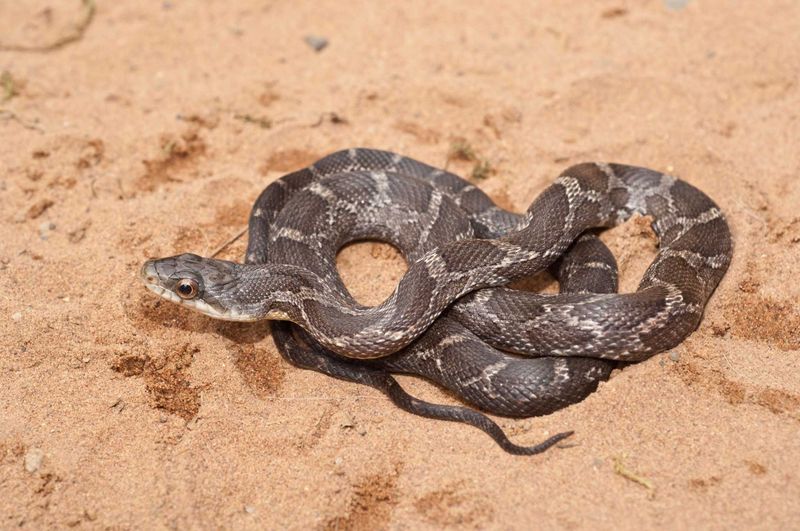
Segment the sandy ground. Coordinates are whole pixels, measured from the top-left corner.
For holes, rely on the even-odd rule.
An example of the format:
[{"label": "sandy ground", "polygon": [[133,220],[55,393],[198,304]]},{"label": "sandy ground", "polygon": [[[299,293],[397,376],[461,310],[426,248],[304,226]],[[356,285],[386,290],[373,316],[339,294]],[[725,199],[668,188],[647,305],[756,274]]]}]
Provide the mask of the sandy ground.
[{"label": "sandy ground", "polygon": [[[0,526],[116,528],[569,528],[787,528],[800,523],[800,216],[800,85],[800,4],[791,0],[758,2],[621,0],[569,2],[431,2],[239,1],[101,1],[82,38],[51,48],[74,32],[86,15],[80,0],[0,1]],[[138,283],[137,270],[144,258],[190,251],[209,255],[244,227],[250,205],[265,184],[334,150],[354,146],[383,147],[443,166],[453,145],[466,142],[493,169],[477,183],[502,205],[520,211],[566,166],[583,160],[608,160],[648,166],[680,175],[715,198],[728,216],[735,239],[735,257],[697,332],[678,348],[619,372],[584,402],[544,418],[500,421],[518,443],[533,443],[555,432],[574,428],[573,445],[530,458],[505,455],[485,434],[466,426],[431,421],[398,411],[378,392],[294,368],[281,359],[263,325],[223,324],[157,300]],[[406,267],[389,246],[365,242],[342,251],[340,264],[347,283],[361,300],[376,303],[389,293]],[[655,248],[643,224],[630,223],[605,234],[621,265],[623,290],[634,289]],[[442,391],[416,379],[402,378],[408,389],[431,400],[453,402]],[[448,167],[469,177],[477,162],[452,161]],[[329,45],[317,52],[303,39],[309,35],[327,38]],[[222,254],[241,258],[244,242],[237,241]]]}]

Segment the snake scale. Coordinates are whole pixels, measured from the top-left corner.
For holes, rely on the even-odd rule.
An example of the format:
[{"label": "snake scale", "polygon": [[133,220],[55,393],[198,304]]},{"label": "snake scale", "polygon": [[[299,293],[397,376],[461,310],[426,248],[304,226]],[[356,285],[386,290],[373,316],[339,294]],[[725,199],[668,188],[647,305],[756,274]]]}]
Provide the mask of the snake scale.
[{"label": "snake scale", "polygon": [[[537,197],[523,216],[500,209],[477,187],[451,173],[397,154],[371,149],[341,150],[270,184],[257,199],[250,216],[248,245],[244,264],[186,254],[145,262],[140,273],[147,287],[163,297],[216,318],[243,321],[271,319],[273,336],[282,354],[295,365],[381,389],[401,408],[421,415],[471,424],[489,433],[508,453],[537,454],[572,433],[564,432],[534,446],[516,446],[490,418],[467,407],[430,404],[412,397],[399,386],[391,373],[412,373],[436,382],[483,411],[513,417],[543,415],[583,399],[607,378],[616,361],[636,362],[677,345],[699,325],[706,302],[727,270],[733,250],[729,228],[718,206],[702,192],[678,178],[648,169],[617,164],[585,163],[570,167]],[[362,306],[349,294],[336,270],[335,255],[344,244],[365,238],[385,241],[400,249],[409,266],[392,295],[377,307]],[[636,214],[651,216],[660,247],[635,293],[617,294],[617,268],[613,257],[592,229],[615,226]],[[548,268],[559,280],[560,294],[548,295],[509,289],[504,285]]]}]

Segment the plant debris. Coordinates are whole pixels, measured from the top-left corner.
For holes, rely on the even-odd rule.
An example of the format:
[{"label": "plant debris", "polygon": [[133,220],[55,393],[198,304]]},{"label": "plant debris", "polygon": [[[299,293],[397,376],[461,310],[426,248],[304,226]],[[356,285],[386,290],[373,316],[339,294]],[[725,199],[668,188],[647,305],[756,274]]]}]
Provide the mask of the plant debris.
[{"label": "plant debris", "polygon": [[450,146],[447,157],[447,161],[456,160],[471,162],[478,160],[478,157],[475,151],[469,143],[464,139],[454,139]]},{"label": "plant debris", "polygon": [[483,180],[492,175],[495,171],[489,161],[484,159],[480,159],[475,165],[471,173],[471,180]]},{"label": "plant debris", "polygon": [[78,23],[73,31],[63,36],[51,43],[43,45],[4,44],[0,41],[0,51],[32,52],[43,53],[54,51],[59,49],[71,43],[78,41],[83,38],[86,31],[91,24],[96,13],[96,5],[95,0],[81,0],[84,12],[84,16]]},{"label": "plant debris", "polygon": [[268,129],[272,127],[273,123],[269,118],[263,117],[258,117],[248,114],[235,114],[234,118],[243,122],[257,125],[263,129]]},{"label": "plant debris", "polygon": [[627,468],[624,463],[625,456],[614,457],[614,472],[622,477],[640,485],[647,489],[649,492],[648,496],[652,498],[655,492],[655,488],[652,482]]},{"label": "plant debris", "polygon": [[3,70],[0,74],[0,103],[6,102],[19,95],[20,93],[20,83],[14,79],[8,70]]}]

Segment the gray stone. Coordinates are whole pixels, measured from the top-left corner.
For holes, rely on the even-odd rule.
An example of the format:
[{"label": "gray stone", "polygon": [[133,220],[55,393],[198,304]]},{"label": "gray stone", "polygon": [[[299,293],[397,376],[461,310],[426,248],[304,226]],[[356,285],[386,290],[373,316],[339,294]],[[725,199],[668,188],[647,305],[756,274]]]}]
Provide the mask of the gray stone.
[{"label": "gray stone", "polygon": [[313,35],[308,35],[304,37],[304,40],[314,51],[319,52],[328,46],[329,42],[327,38],[319,36]]}]

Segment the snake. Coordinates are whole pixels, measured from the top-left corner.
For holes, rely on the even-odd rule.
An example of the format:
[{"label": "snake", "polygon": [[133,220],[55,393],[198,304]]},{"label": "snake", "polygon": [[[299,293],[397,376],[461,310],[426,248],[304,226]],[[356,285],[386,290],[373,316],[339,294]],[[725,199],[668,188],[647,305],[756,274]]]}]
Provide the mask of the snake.
[{"label": "snake", "polygon": [[[618,362],[637,362],[678,345],[699,326],[707,301],[728,269],[734,244],[724,214],[706,194],[680,178],[646,168],[613,163],[580,163],[565,169],[520,215],[500,208],[477,186],[446,170],[388,151],[356,147],[334,153],[270,183],[257,198],[249,217],[247,250],[243,264],[189,253],[145,261],[139,273],[147,288],[166,299],[218,319],[237,321],[269,320],[279,351],[295,365],[380,389],[404,410],[429,417],[464,422],[486,431],[506,451],[516,454],[538,454],[572,434],[565,431],[531,447],[513,444],[494,421],[469,407],[432,404],[415,398],[399,386],[392,373],[409,373],[427,378],[485,412],[512,417],[545,415],[581,400],[597,388]],[[336,269],[336,254],[346,243],[374,239],[394,245],[409,265],[392,294],[378,306],[363,306],[350,295]],[[634,293],[617,293],[617,267],[613,257],[597,236],[597,230],[621,224],[636,214],[649,217],[660,247]],[[508,283],[549,269],[559,281],[559,294],[540,294],[507,288]]]}]

